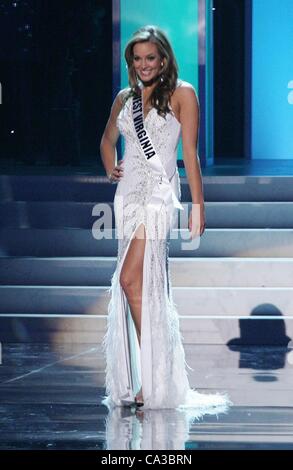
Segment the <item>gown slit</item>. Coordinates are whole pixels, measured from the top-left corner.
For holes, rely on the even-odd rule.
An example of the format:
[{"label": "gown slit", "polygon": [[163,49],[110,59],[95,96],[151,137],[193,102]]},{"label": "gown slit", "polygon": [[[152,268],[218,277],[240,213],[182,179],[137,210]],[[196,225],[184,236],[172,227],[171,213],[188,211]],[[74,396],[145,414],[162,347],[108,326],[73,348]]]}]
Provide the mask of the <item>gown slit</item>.
[{"label": "gown slit", "polygon": [[[111,297],[109,305],[109,321],[112,311],[112,316],[115,316],[115,327],[121,326],[117,340],[120,345],[120,364],[121,380],[118,379],[116,385],[106,381],[106,386],[111,387],[116,386],[119,391],[120,401],[121,405],[127,406],[133,404],[135,396],[142,386],[141,359],[141,349],[139,346],[135,324],[133,319],[128,301],[120,282],[120,275],[127,255],[132,242],[140,226],[144,225],[145,246],[144,247],[141,302],[141,329],[140,333],[141,343],[144,336],[143,325],[143,306],[146,304],[143,302],[146,273],[146,269],[147,229],[144,223],[140,222],[135,227],[130,236],[122,257],[116,268],[111,280],[111,286],[109,290]],[[113,354],[117,354],[119,349],[114,345],[115,337],[115,329],[109,327],[103,341],[103,348],[105,352],[114,346]],[[110,378],[114,374],[115,364],[108,362],[106,369]],[[103,401],[106,406],[111,406],[113,403],[109,396]]]},{"label": "gown slit", "polygon": [[[139,345],[135,323],[133,319],[130,306],[126,295],[120,283],[120,289],[123,300],[122,316],[126,319],[125,324],[125,330],[123,336],[124,352],[128,357],[127,364],[129,364],[128,371],[128,377],[129,387],[133,390],[130,394],[131,400],[138,392],[142,386],[141,367],[141,348]],[[140,311],[140,342],[142,342],[143,330],[142,332],[143,297],[144,293],[143,288],[145,284],[144,279],[146,267],[145,258],[146,245],[147,235],[145,223],[139,223],[133,231],[122,259],[119,271],[119,279],[123,269],[125,260],[127,256],[132,243],[139,229],[143,226],[144,228],[144,234],[143,234],[145,241],[143,252],[142,269],[141,278],[142,276],[141,298]]]}]

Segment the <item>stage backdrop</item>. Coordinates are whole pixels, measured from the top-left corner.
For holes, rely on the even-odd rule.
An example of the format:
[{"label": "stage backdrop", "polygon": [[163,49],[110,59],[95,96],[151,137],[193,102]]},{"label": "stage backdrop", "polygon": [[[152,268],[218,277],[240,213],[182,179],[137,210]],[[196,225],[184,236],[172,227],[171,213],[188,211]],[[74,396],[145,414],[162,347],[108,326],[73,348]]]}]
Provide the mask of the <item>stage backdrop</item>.
[{"label": "stage backdrop", "polygon": [[265,159],[293,159],[293,54],[292,50],[293,40],[293,0],[252,0],[252,30],[253,34],[252,43],[252,85],[251,148],[252,158]]},{"label": "stage backdrop", "polygon": [[[199,149],[201,159],[205,164],[208,157],[206,149],[211,150],[212,132],[206,132],[207,127],[212,128],[212,118],[205,108],[210,101],[206,94],[210,88],[206,83],[206,17],[210,17],[212,0],[174,0],[170,3],[170,0],[136,0],[113,0],[115,14],[114,27],[116,31],[114,35],[116,41],[120,41],[119,53],[120,57],[120,76],[118,80],[114,78],[114,94],[118,93],[116,88],[123,88],[128,86],[128,81],[124,51],[127,41],[137,29],[146,24],[152,24],[161,27],[166,33],[173,47],[179,68],[179,77],[191,83],[195,88],[199,96],[201,108],[201,115]],[[182,144],[180,143],[178,158],[182,160]],[[114,64],[114,71],[119,68]],[[118,20],[117,8],[119,8],[119,18]],[[208,75],[211,79],[211,69]]]}]

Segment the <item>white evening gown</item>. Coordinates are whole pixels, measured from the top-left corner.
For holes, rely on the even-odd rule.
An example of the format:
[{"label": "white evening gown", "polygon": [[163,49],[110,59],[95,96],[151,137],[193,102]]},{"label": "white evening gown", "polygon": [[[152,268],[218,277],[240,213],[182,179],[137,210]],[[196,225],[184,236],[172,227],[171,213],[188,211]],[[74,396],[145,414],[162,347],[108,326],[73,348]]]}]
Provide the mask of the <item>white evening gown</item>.
[{"label": "white evening gown", "polygon": [[[180,334],[178,313],[172,297],[172,292],[168,262],[168,252],[170,240],[170,229],[175,226],[178,209],[173,210],[166,219],[166,207],[163,201],[159,216],[148,203],[152,194],[153,189],[158,182],[155,178],[143,153],[137,138],[132,118],[132,98],[129,98],[120,112],[117,121],[117,125],[125,140],[125,149],[123,157],[124,174],[118,184],[114,199],[114,206],[118,246],[117,266],[111,281],[110,293],[111,297],[108,309],[107,331],[103,341],[103,350],[106,357],[106,395],[103,402],[109,409],[133,403],[135,395],[142,385],[144,401],[144,409],[155,409],[184,407],[194,407],[196,416],[200,410],[205,413],[218,405],[223,410],[230,404],[226,395],[216,394],[202,394],[190,388],[186,367],[185,355]],[[143,279],[141,333],[141,349],[139,346],[127,299],[119,281],[120,274],[129,245],[136,229],[142,222],[145,226],[146,234],[146,241],[143,266]],[[172,113],[166,113],[166,121],[153,107],[147,115],[144,122],[155,149],[160,158],[177,197],[180,199],[180,184],[177,166],[177,148],[181,131],[181,125]]]}]

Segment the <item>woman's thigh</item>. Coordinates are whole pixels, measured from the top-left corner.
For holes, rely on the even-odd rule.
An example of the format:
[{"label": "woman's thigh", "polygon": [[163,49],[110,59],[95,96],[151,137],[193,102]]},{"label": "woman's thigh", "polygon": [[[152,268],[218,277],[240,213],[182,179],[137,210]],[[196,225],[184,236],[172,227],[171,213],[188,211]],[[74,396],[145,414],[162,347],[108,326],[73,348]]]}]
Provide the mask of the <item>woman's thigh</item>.
[{"label": "woman's thigh", "polygon": [[146,236],[144,224],[140,224],[138,228],[137,228],[128,248],[121,271],[120,276],[120,280],[121,284],[127,286],[127,285],[141,283],[142,281],[144,256]]}]

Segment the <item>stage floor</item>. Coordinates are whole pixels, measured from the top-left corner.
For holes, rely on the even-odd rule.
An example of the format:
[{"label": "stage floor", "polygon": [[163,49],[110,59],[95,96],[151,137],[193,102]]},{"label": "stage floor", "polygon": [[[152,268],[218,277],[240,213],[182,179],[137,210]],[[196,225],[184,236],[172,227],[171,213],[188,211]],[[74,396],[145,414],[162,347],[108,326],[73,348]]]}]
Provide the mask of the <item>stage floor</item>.
[{"label": "stage floor", "polygon": [[190,373],[191,386],[202,392],[226,391],[234,403],[227,414],[207,415],[192,424],[188,432],[184,415],[174,410],[148,410],[136,412],[129,409],[118,409],[112,414],[101,404],[104,376],[104,361],[99,344],[57,344],[2,343],[2,364],[0,368],[0,410],[1,416],[0,449],[60,449],[64,450],[135,449],[258,449],[293,449],[293,419],[292,396],[293,383],[292,372],[293,362],[292,353],[285,347],[238,347],[234,350],[224,345],[185,345],[187,363],[194,369]]}]

